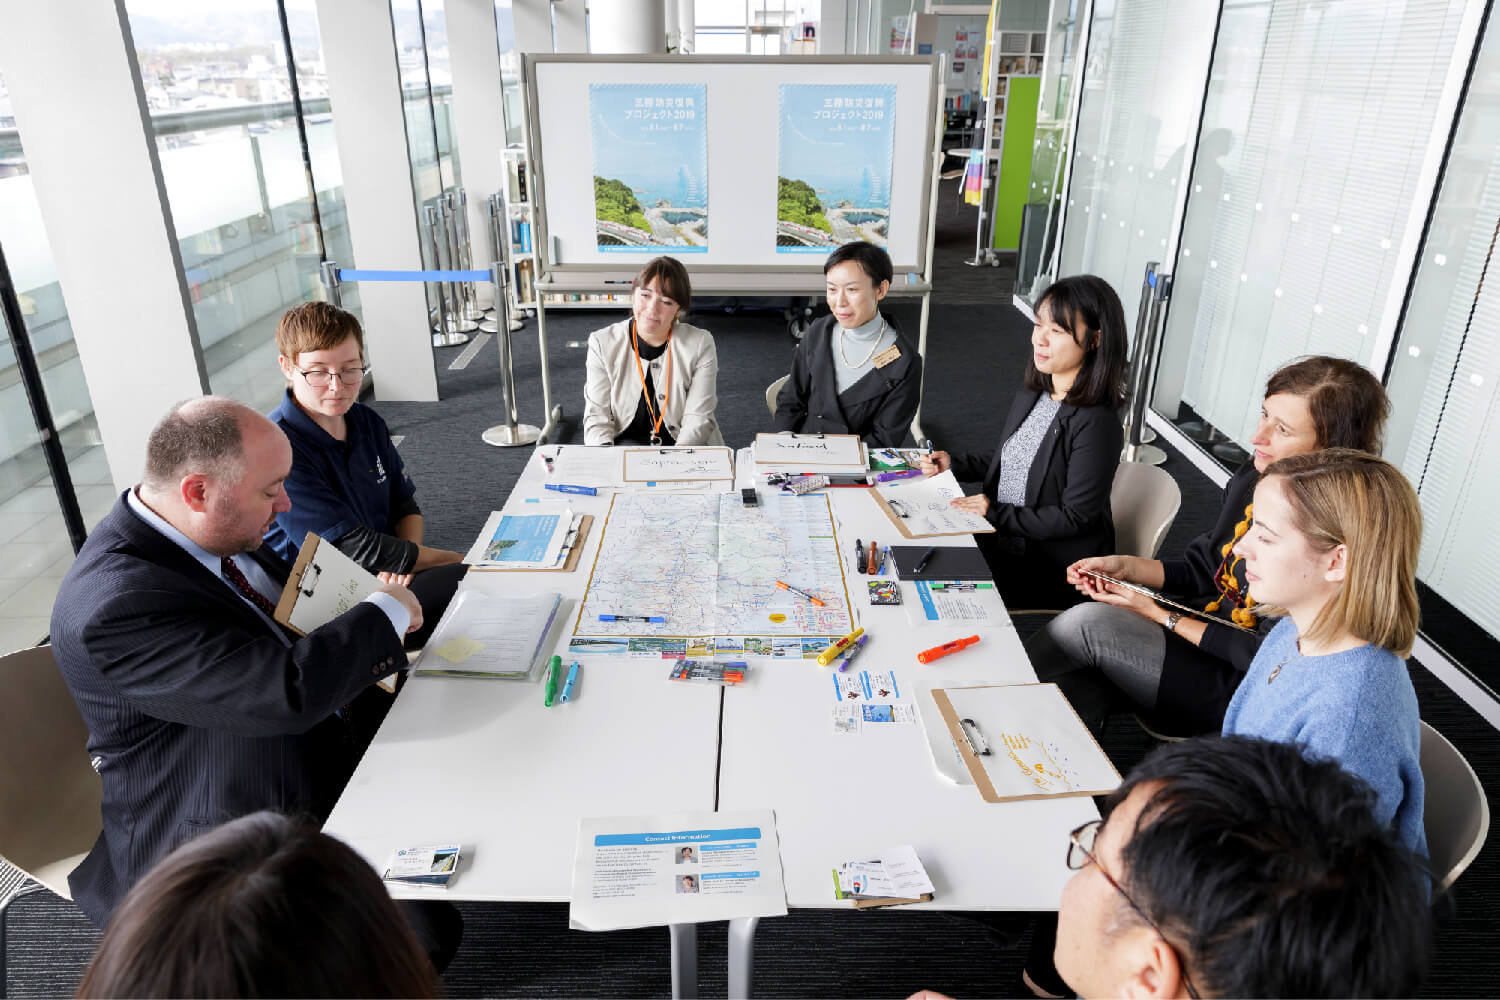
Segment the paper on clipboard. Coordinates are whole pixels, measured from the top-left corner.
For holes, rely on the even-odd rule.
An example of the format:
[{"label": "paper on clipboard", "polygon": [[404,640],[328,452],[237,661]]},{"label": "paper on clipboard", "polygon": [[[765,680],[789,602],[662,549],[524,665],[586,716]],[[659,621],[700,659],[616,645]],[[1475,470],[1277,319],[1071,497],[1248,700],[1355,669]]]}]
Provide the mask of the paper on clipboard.
[{"label": "paper on clipboard", "polygon": [[579,519],[566,504],[549,504],[534,513],[508,514],[501,511],[492,512],[474,544],[465,556],[465,562],[475,568],[548,569],[558,566],[568,553],[568,543],[575,535]]},{"label": "paper on clipboard", "polygon": [[992,533],[997,530],[986,518],[950,507],[950,502],[965,494],[950,470],[928,478],[907,480],[893,484],[876,486],[872,491],[879,505],[905,537],[916,538],[948,535]]},{"label": "paper on clipboard", "polygon": [[1120,775],[1055,684],[1022,684],[997,686],[932,689],[931,695],[975,785],[986,802],[1107,794],[1120,784]]},{"label": "paper on clipboard", "polygon": [[756,436],[752,449],[753,460],[757,466],[781,468],[798,471],[864,473],[867,469],[866,453],[862,440],[856,435],[790,434],[760,433]]},{"label": "paper on clipboard", "polygon": [[622,481],[627,483],[720,480],[732,482],[734,475],[732,451],[728,447],[712,446],[688,447],[629,447],[620,449],[623,455]]},{"label": "paper on clipboard", "polygon": [[545,478],[548,482],[595,486],[618,486],[621,464],[620,451],[612,446],[592,446],[564,445],[552,450],[552,472]]},{"label": "paper on clipboard", "polygon": [[333,545],[312,532],[308,531],[273,615],[275,620],[304,636],[349,610],[382,585],[379,579]]}]

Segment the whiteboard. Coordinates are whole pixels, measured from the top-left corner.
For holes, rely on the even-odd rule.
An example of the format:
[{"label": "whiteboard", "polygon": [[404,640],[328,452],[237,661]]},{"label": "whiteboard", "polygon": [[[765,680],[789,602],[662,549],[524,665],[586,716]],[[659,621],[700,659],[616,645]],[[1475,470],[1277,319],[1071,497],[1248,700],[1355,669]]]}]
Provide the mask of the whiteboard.
[{"label": "whiteboard", "polygon": [[[634,271],[658,253],[677,256],[693,271],[821,271],[826,252],[778,253],[776,245],[781,85],[882,85],[895,87],[887,249],[897,273],[925,270],[936,117],[938,113],[938,57],[898,57],[610,56],[526,54],[524,68],[529,103],[528,134],[534,184],[535,243],[542,271]],[[591,86],[609,84],[700,85],[705,93],[708,237],[706,250],[680,254],[661,246],[613,252],[598,247],[593,175],[595,161],[591,123]]]}]

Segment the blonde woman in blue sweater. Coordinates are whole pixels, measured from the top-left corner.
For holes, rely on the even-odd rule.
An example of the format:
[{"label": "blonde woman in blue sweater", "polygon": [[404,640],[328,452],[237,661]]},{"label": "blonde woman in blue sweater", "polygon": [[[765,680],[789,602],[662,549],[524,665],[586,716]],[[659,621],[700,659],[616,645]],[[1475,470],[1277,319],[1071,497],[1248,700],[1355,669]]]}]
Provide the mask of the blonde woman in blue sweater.
[{"label": "blonde woman in blue sweater", "polygon": [[1257,603],[1284,610],[1285,616],[1261,645],[1226,712],[1223,731],[1298,744],[1306,756],[1332,758],[1375,789],[1377,819],[1392,824],[1405,845],[1426,856],[1418,704],[1405,662],[1415,639],[1419,615],[1415,575],[1421,532],[1421,513],[1415,490],[1394,466],[1365,452],[1330,449],[1279,460],[1268,467],[1254,490],[1254,524],[1234,547],[1244,559],[1250,594]]}]

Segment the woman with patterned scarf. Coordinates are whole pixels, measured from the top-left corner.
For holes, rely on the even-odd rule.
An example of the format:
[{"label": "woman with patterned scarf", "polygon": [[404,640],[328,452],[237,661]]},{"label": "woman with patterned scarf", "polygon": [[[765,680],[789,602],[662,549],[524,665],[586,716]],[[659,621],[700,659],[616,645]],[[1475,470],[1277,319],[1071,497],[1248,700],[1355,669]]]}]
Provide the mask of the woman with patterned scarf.
[{"label": "woman with patterned scarf", "polygon": [[[1389,403],[1381,383],[1366,367],[1343,359],[1315,356],[1296,360],[1270,375],[1252,444],[1253,456],[1228,480],[1220,513],[1211,529],[1193,540],[1178,558],[1159,560],[1121,554],[1084,559],[1067,567],[1068,582],[1092,600],[1060,614],[1025,645],[1040,680],[1057,682],[1085,722],[1098,732],[1116,707],[1144,713],[1154,728],[1184,735],[1219,731],[1228,703],[1273,621],[1261,619],[1248,592],[1243,561],[1231,549],[1253,521],[1252,494],[1260,473],[1276,460],[1329,447],[1353,448],[1378,455]],[[1202,617],[1186,615],[1135,591],[1102,581],[1092,573],[1159,590],[1207,613]]]}]

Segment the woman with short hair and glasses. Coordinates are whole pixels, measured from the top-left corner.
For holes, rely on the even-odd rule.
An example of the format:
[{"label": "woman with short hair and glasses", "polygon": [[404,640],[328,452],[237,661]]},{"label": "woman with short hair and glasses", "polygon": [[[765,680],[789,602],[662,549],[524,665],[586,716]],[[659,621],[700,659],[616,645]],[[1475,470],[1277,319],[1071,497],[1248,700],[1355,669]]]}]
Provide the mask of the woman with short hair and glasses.
[{"label": "woman with short hair and glasses", "polygon": [[384,580],[408,586],[422,603],[424,627],[406,638],[408,646],[419,645],[437,623],[466,570],[460,553],[424,545],[424,520],[410,479],[385,422],[374,410],[356,401],[365,373],[362,327],[351,313],[323,302],[306,302],[287,311],[279,321],[276,334],[280,368],[289,382],[282,404],[269,415],[289,438],[294,462],[284,486],[293,506],[274,520],[265,537],[283,558],[293,563],[308,532],[314,532]]}]

